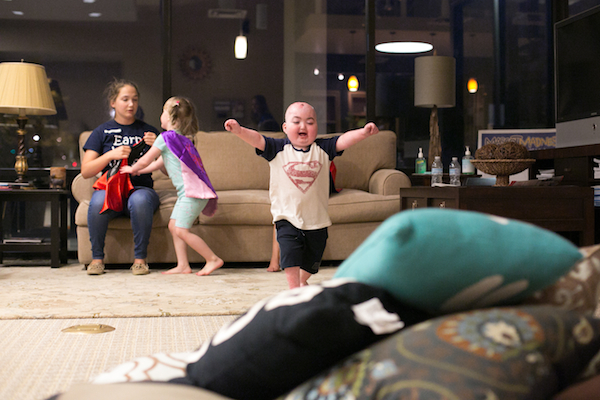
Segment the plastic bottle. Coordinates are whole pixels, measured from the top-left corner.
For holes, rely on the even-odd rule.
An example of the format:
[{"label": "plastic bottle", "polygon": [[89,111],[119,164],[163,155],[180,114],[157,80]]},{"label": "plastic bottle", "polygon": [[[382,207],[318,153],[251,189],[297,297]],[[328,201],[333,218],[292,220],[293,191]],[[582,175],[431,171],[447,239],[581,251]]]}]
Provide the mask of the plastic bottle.
[{"label": "plastic bottle", "polygon": [[423,154],[422,148],[419,148],[418,157],[415,162],[415,173],[420,174],[424,174],[426,171],[426,160]]},{"label": "plastic bottle", "polygon": [[431,185],[434,186],[438,184],[442,184],[443,172],[443,164],[440,156],[435,156],[432,164],[431,173]]},{"label": "plastic bottle", "polygon": [[460,181],[461,167],[457,157],[452,157],[452,160],[449,167],[450,185],[456,186],[460,186],[461,185]]},{"label": "plastic bottle", "polygon": [[466,149],[465,154],[462,159],[462,173],[465,174],[475,174],[475,169],[472,163],[471,162],[474,158],[471,154],[469,147],[470,146],[466,146]]}]

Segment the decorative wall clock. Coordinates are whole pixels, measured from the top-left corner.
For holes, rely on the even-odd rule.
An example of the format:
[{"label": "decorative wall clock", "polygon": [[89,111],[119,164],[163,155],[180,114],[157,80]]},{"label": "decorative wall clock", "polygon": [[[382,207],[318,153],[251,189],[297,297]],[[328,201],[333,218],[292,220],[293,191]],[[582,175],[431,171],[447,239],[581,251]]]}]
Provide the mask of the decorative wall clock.
[{"label": "decorative wall clock", "polygon": [[183,74],[188,78],[194,80],[200,80],[205,78],[211,71],[212,65],[210,57],[206,51],[195,48],[188,48],[181,56],[179,62],[180,68]]}]

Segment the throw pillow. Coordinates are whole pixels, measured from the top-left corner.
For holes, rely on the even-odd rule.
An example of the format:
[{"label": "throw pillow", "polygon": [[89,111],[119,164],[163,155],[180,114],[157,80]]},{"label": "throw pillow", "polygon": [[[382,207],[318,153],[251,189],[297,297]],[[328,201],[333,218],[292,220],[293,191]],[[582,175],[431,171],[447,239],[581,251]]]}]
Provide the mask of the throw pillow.
[{"label": "throw pillow", "polygon": [[600,320],[551,306],[518,307],[485,309],[444,316],[413,326],[377,343],[339,363],[328,371],[310,380],[282,398],[288,399],[398,399],[402,398],[437,399],[547,399],[572,384],[589,361],[600,349]]},{"label": "throw pillow", "polygon": [[554,283],[572,267],[582,256],[577,247],[560,235],[525,222],[474,212],[457,210],[428,208],[401,212],[389,218],[365,240],[353,254],[339,266],[334,277],[339,278],[345,277],[386,289],[400,301],[431,312],[440,314],[497,305],[515,304],[530,296],[536,291]]},{"label": "throw pillow", "polygon": [[359,283],[339,279],[286,291],[257,303],[244,315],[222,329],[198,351],[198,360],[188,365],[185,378],[170,380],[172,382],[192,384],[235,399],[274,399],[344,358],[405,327],[425,320],[431,316],[420,311],[400,304],[384,290]]},{"label": "throw pillow", "polygon": [[595,313],[595,317],[600,317],[600,310],[598,307],[598,302],[600,298],[600,245],[580,248],[585,257],[575,264],[568,273],[563,276],[554,284],[542,290],[535,292],[531,298],[526,299],[525,303],[530,304],[551,304],[574,311]]}]

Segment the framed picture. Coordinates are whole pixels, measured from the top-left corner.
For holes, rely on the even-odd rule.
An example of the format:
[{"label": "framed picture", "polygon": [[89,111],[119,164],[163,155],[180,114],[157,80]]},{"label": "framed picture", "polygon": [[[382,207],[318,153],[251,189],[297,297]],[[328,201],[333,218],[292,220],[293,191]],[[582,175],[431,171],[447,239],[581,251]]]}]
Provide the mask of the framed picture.
[{"label": "framed picture", "polygon": [[511,141],[524,145],[529,151],[536,150],[556,148],[556,128],[550,129],[527,129],[485,130],[479,130],[478,135],[478,140],[477,149],[489,143],[500,144]]}]

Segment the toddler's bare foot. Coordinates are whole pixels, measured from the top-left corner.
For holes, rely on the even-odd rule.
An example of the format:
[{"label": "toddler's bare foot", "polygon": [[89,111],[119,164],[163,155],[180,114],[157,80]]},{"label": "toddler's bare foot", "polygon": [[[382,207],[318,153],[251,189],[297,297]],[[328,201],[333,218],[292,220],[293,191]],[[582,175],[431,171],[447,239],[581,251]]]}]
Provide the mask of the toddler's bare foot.
[{"label": "toddler's bare foot", "polygon": [[217,257],[216,260],[208,261],[207,261],[205,265],[201,270],[196,273],[196,275],[201,276],[206,276],[223,266],[224,263],[223,260]]},{"label": "toddler's bare foot", "polygon": [[180,266],[178,265],[166,271],[163,271],[162,274],[188,274],[192,272],[192,270],[190,266]]}]

